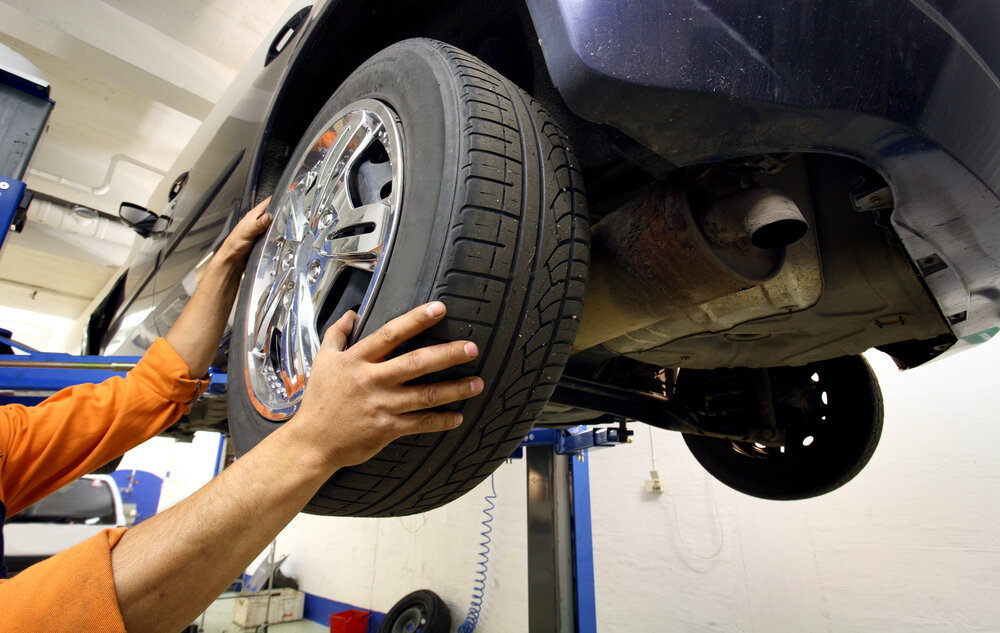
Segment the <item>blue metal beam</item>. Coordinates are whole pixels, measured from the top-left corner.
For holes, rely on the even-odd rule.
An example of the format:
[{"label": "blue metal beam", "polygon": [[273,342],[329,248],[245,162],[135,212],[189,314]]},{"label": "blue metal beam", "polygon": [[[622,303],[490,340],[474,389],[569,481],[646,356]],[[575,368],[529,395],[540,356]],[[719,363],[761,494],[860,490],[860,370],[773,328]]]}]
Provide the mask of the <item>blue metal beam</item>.
[{"label": "blue metal beam", "polygon": [[0,175],[0,246],[1,248],[23,198],[26,187],[25,183],[15,179]]},{"label": "blue metal beam", "polygon": [[[62,389],[74,385],[88,383],[98,383],[115,376],[123,376],[136,365],[141,357],[133,356],[79,356],[67,354],[32,352],[24,355],[0,354],[0,404],[18,403],[30,406],[39,402]],[[209,373],[210,385],[206,395],[210,397],[225,393],[227,374],[211,369]]]},{"label": "blue metal beam", "polygon": [[[552,445],[557,454],[576,454],[591,448],[608,447],[627,442],[631,431],[625,431],[616,427],[602,427],[590,428],[583,425],[566,430],[544,429],[533,429],[522,442],[522,446],[541,445]],[[515,454],[515,458],[521,455]]]}]

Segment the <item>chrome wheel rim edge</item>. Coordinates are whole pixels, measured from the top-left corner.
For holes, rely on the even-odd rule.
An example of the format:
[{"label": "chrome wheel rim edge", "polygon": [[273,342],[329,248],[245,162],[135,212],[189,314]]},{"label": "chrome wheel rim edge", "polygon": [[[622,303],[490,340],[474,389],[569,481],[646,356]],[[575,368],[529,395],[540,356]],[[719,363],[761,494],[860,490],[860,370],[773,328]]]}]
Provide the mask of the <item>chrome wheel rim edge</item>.
[{"label": "chrome wheel rim edge", "polygon": [[403,139],[398,117],[386,104],[372,99],[361,99],[340,110],[310,142],[289,183],[282,180],[269,208],[274,219],[266,234],[246,304],[244,365],[246,389],[254,409],[267,419],[284,421],[297,411],[322,335],[317,320],[331,301],[339,300],[330,294],[340,276],[354,270],[371,275],[358,309],[355,334],[363,327],[382,282],[398,228],[403,189]]}]

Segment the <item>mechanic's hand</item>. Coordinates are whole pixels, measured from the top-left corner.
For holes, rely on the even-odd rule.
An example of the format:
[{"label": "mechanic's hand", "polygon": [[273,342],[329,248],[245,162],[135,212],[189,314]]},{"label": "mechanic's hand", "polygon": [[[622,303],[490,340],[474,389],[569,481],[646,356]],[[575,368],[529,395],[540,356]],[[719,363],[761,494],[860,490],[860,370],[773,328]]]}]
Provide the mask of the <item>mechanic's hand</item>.
[{"label": "mechanic's hand", "polygon": [[429,373],[446,369],[470,361],[478,355],[477,345],[468,341],[457,341],[414,350],[403,355],[386,360],[386,356],[404,341],[436,324],[443,318],[446,309],[443,303],[436,301],[419,307],[391,321],[374,333],[345,350],[357,315],[350,311],[328,329],[313,363],[310,377],[299,412],[285,426],[296,425],[298,433],[306,433],[322,452],[327,465],[333,469],[359,464],[371,458],[390,442],[404,435],[449,430],[461,425],[462,417],[458,412],[430,411],[426,409],[471,397],[483,391],[483,380],[478,377],[408,387],[404,383]]},{"label": "mechanic's hand", "polygon": [[221,245],[216,257],[219,259],[244,265],[256,240],[268,227],[272,220],[271,214],[266,211],[272,198],[269,196],[246,214],[237,224]]}]

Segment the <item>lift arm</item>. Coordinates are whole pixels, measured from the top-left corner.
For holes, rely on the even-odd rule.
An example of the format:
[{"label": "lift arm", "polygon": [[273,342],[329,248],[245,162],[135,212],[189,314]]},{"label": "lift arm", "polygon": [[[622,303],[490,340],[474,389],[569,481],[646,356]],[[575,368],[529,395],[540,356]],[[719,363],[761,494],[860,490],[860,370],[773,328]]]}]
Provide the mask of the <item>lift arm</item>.
[{"label": "lift arm", "polygon": [[657,394],[642,392],[563,375],[556,387],[550,401],[554,403],[576,407],[610,415],[632,421],[642,422],[654,427],[677,432],[709,436],[745,442],[749,441],[769,445],[781,445],[784,441],[784,433],[771,427],[752,428],[736,434],[717,431],[705,428],[694,413],[674,400]]},{"label": "lift arm", "polygon": [[[20,403],[29,406],[37,403],[66,387],[86,383],[98,383],[114,376],[123,376],[138,363],[141,357],[135,356],[81,356],[57,353],[47,353],[30,350],[28,354],[0,354],[0,404]],[[210,367],[209,375],[210,383],[206,396],[215,397],[225,393],[227,375]],[[22,347],[8,338],[0,335],[0,344]]]}]

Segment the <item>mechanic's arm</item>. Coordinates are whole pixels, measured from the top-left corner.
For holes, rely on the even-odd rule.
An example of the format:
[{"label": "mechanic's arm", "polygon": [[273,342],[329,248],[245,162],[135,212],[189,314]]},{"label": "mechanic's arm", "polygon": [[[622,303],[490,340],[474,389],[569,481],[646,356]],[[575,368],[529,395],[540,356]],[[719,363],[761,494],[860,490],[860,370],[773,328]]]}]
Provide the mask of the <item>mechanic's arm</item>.
[{"label": "mechanic's arm", "polygon": [[127,631],[174,633],[191,623],[252,561],[339,468],[364,463],[391,441],[406,434],[448,430],[461,424],[460,413],[423,410],[473,396],[483,389],[482,379],[470,378],[429,385],[409,386],[405,383],[425,374],[468,362],[479,353],[474,343],[459,341],[416,350],[389,360],[384,359],[398,344],[440,321],[446,309],[436,301],[411,311],[344,351],[355,317],[351,312],[330,328],[316,357],[301,408],[297,414],[203,488],[179,504],[125,532],[112,553],[112,568],[119,605]]},{"label": "mechanic's arm", "polygon": [[78,385],[62,390],[35,407],[9,405],[0,409],[0,482],[3,488],[2,499],[10,514],[22,509],[61,486],[98,467],[163,430],[179,418],[204,388],[203,377],[218,347],[251,246],[270,223],[266,201],[247,213],[219,248],[200,281],[191,300],[166,338],[168,343],[157,341],[127,378],[113,378],[102,383]]},{"label": "mechanic's arm", "polygon": [[193,295],[165,338],[187,364],[192,378],[204,377],[216,353],[236,296],[249,253],[257,237],[266,230],[271,221],[271,215],[267,213],[268,197],[245,215],[221,245],[209,263]]}]

